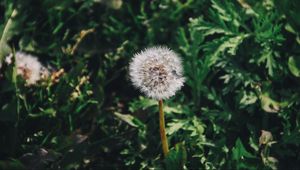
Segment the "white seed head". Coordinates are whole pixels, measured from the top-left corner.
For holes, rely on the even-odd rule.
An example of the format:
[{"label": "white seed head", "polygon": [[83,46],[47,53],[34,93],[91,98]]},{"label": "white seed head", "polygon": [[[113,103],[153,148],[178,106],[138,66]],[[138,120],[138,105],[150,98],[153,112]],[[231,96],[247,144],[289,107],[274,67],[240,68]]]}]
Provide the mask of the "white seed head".
[{"label": "white seed head", "polygon": [[166,99],[174,95],[175,95],[176,91],[180,89],[183,85],[185,79],[182,75],[183,70],[181,61],[177,54],[168,48],[159,46],[157,47],[148,48],[139,53],[135,54],[129,66],[129,72],[130,78],[134,86],[136,87],[147,96],[154,99]]},{"label": "white seed head", "polygon": [[[49,77],[50,73],[49,69],[43,66],[40,62],[37,57],[32,55],[21,52],[16,52],[15,55],[15,60],[17,70],[17,74],[22,76],[26,81],[27,86],[28,85],[32,85],[37,83],[38,81],[46,78]],[[12,63],[12,60],[13,54],[11,54],[6,57],[5,61],[8,65]]]}]

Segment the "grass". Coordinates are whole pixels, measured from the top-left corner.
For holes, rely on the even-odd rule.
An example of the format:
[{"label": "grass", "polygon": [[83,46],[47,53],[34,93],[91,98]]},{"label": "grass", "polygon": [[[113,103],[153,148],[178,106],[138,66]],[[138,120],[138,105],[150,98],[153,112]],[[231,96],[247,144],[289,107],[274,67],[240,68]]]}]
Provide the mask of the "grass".
[{"label": "grass", "polygon": [[[3,63],[0,72],[0,169],[168,169],[297,169],[300,161],[299,152],[299,71],[299,35],[300,29],[297,19],[300,15],[296,0],[287,1],[269,0],[260,1],[250,0],[237,1],[203,0],[122,1],[118,0],[94,0],[78,1],[68,0],[20,1],[5,0],[0,2],[0,58]],[[128,63],[135,53],[142,49],[155,45],[165,45],[175,50],[183,59],[186,81],[184,88],[172,98],[165,102],[166,131],[169,142],[170,153],[164,159],[160,141],[157,102],[144,97],[131,85],[128,75]],[[11,51],[22,51],[37,56],[43,65],[51,67],[51,74],[48,79],[32,86],[28,86],[22,77],[14,74],[15,65],[3,62],[4,57]]]}]

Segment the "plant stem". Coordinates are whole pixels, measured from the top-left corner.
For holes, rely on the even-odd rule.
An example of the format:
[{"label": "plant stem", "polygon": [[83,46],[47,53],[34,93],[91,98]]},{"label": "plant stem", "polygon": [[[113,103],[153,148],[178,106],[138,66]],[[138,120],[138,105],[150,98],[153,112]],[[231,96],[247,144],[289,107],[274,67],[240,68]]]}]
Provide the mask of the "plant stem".
[{"label": "plant stem", "polygon": [[1,64],[5,56],[6,55],[11,52],[10,50],[12,49],[7,50],[7,48],[9,48],[7,44],[8,39],[10,38],[10,31],[12,31],[13,27],[13,18],[16,17],[17,13],[17,11],[18,10],[14,9],[11,15],[4,28],[4,29],[0,38],[0,62]]},{"label": "plant stem", "polygon": [[167,153],[168,155],[169,150],[167,138],[165,130],[165,121],[163,109],[163,101],[161,100],[159,100],[159,117],[160,133],[161,138],[163,153],[166,158]]}]

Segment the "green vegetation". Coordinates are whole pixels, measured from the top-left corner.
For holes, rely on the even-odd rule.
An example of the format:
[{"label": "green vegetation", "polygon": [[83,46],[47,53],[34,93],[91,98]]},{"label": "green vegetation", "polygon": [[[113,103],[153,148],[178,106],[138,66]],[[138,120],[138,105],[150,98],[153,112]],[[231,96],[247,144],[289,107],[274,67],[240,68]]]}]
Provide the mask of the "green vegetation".
[{"label": "green vegetation", "polygon": [[[61,169],[65,170],[80,169],[190,169],[299,169],[300,160],[300,2],[296,0],[158,0],[90,0],[1,0],[0,5],[0,142],[0,169]],[[157,101],[146,98],[133,87],[128,76],[128,63],[135,53],[142,49],[156,45],[166,45],[178,53],[183,60],[186,80],[184,88],[164,104],[166,127],[170,150],[166,159],[162,153],[159,130]],[[51,66],[51,76],[34,85],[28,85],[18,73],[18,66],[14,64],[7,64],[6,57],[12,52],[14,61],[18,50],[37,56],[45,66]]]}]

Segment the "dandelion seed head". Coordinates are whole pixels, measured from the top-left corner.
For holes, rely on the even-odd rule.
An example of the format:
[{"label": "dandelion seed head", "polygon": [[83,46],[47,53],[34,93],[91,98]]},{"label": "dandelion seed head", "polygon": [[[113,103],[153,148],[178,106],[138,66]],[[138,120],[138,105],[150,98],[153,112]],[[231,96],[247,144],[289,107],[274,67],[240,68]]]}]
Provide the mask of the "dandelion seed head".
[{"label": "dandelion seed head", "polygon": [[[23,52],[16,52],[15,54],[17,73],[19,75],[25,79],[27,85],[31,85],[35,84],[39,81],[48,77],[49,77],[50,73],[49,69],[42,65],[36,56],[31,55]],[[5,60],[8,65],[12,63],[12,60],[13,54],[11,54],[7,56]]]},{"label": "dandelion seed head", "polygon": [[154,99],[166,99],[172,96],[182,87],[184,82],[184,78],[182,75],[183,70],[181,61],[177,54],[168,48],[164,47],[151,47],[153,48],[148,48],[139,53],[135,54],[129,66],[129,72],[130,78],[134,86],[136,87],[147,96]]}]

